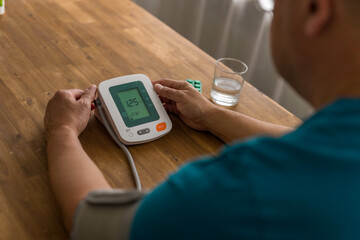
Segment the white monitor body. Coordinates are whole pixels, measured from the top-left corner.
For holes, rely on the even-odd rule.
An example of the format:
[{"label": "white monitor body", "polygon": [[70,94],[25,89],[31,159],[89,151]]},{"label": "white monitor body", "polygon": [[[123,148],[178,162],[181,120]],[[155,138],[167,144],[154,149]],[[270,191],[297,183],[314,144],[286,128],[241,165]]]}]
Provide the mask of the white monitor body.
[{"label": "white monitor body", "polygon": [[[139,144],[151,141],[161,137],[169,133],[172,127],[172,123],[158,96],[154,90],[151,82],[149,78],[142,74],[136,74],[111,79],[101,82],[98,89],[99,97],[105,113],[105,116],[110,126],[121,142],[127,145],[132,145]],[[97,114],[98,119],[100,119]]]}]

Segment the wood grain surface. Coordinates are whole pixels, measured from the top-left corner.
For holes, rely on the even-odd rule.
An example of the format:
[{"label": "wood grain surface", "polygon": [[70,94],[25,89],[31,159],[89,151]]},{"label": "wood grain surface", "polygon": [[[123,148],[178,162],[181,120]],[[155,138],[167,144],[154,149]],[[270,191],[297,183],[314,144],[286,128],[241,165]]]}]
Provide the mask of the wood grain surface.
[{"label": "wood grain surface", "polygon": [[[203,93],[209,98],[215,60],[157,19],[129,0],[85,0],[11,0],[6,2],[6,14],[0,18],[0,239],[64,239],[68,238],[57,206],[49,184],[43,127],[43,117],[47,102],[58,89],[85,88],[92,83],[97,84],[106,79],[129,74],[144,73],[154,81],[161,78],[186,79],[197,79],[203,81]],[[151,189],[162,181],[182,164],[200,155],[215,154],[223,143],[209,133],[194,131],[187,127],[175,116],[171,116],[174,126],[170,134],[151,143],[128,147],[134,156],[144,188]],[[92,116],[88,127],[80,137],[85,150],[102,171],[113,187],[133,188],[134,184],[128,163],[122,151],[118,149],[99,121]],[[302,122],[247,83],[241,96],[239,105],[234,109],[259,119],[294,127]]]}]

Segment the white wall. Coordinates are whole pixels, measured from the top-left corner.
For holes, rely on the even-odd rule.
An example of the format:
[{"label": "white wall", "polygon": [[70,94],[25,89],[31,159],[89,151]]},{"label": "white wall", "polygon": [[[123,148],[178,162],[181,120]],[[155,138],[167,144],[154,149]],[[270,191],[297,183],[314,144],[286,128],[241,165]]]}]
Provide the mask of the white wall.
[{"label": "white wall", "polygon": [[290,88],[286,82],[284,82],[276,72],[271,57],[269,45],[269,28],[272,18],[272,14],[265,14],[258,10],[255,5],[253,0],[133,0],[188,39],[215,58],[226,57],[231,57],[240,59],[247,63],[249,67],[249,73],[246,80],[251,83],[263,92],[299,117],[304,119],[313,112],[313,109]]}]

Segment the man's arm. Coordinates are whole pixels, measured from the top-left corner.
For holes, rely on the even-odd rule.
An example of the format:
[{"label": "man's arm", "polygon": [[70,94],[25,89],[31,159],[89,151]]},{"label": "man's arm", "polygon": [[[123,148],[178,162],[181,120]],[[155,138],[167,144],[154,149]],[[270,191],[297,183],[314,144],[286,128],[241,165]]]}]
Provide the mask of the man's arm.
[{"label": "man's arm", "polygon": [[241,113],[222,108],[216,106],[209,113],[209,117],[205,117],[203,121],[204,126],[212,133],[217,136],[221,139],[226,143],[230,143],[238,139],[242,139],[250,137],[259,135],[280,136],[289,132],[293,131],[294,129],[287,127],[266,122],[258,120],[254,118],[245,115]]},{"label": "man's arm", "polygon": [[189,84],[184,81],[179,81],[165,79],[154,82],[154,88],[162,100],[167,111],[177,114],[187,125],[197,130],[209,131],[223,140],[224,142],[229,143],[235,140],[249,137],[257,135],[265,135],[276,136],[284,134],[293,130],[294,129],[269,123],[255,119],[240,113],[216,106],[203,96]]},{"label": "man's arm", "polygon": [[85,90],[66,90],[58,91],[53,98],[49,101],[44,119],[45,131],[47,142],[47,149],[50,180],[55,196],[61,208],[66,228],[70,233],[72,228],[72,223],[75,211],[80,201],[85,198],[88,193],[94,190],[101,189],[106,189],[110,187],[101,172],[84,151],[78,137],[85,128],[89,120],[92,105],[96,92],[96,86],[91,86]]}]

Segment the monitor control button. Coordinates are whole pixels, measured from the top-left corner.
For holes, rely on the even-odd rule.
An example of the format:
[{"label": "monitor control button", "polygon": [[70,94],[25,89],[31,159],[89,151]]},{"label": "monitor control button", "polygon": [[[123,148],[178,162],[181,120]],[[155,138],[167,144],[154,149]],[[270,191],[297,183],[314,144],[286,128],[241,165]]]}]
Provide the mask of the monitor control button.
[{"label": "monitor control button", "polygon": [[162,122],[162,123],[157,124],[156,129],[158,132],[163,131],[167,128],[166,122]]},{"label": "monitor control button", "polygon": [[145,128],[147,129],[144,129],[137,131],[137,134],[140,135],[144,135],[150,133],[150,129],[149,128]]},{"label": "monitor control button", "polygon": [[129,137],[133,137],[133,133],[129,133]]}]

